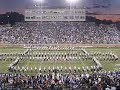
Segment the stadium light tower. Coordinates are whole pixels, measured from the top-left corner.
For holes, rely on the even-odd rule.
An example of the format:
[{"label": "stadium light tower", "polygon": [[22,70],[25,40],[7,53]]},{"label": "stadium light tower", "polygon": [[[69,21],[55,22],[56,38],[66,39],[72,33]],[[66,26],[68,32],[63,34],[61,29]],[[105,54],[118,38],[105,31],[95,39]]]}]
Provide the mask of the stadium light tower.
[{"label": "stadium light tower", "polygon": [[43,0],[35,0],[35,2],[39,3],[43,3],[45,1]]},{"label": "stadium light tower", "polygon": [[79,0],[66,0],[67,3],[72,4],[76,4]]}]

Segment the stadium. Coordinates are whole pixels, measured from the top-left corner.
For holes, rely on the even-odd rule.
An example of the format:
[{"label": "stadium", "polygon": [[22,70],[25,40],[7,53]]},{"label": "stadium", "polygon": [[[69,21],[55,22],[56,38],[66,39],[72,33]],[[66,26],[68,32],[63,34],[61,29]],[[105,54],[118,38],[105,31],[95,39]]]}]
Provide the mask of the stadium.
[{"label": "stadium", "polygon": [[[0,90],[120,90],[120,26],[119,19],[115,22],[111,20],[100,20],[94,18],[96,17],[91,17],[92,13],[98,14],[94,12],[90,13],[87,7],[83,6],[79,8],[75,6],[80,0],[66,0],[68,7],[64,8],[46,7],[45,3],[47,3],[46,0],[35,0],[29,6],[25,8],[24,13],[24,20],[20,21],[21,15],[16,16],[12,15],[17,13],[7,13],[5,17],[0,14]],[[99,5],[100,2],[96,2],[96,0],[92,0],[94,1],[93,8],[101,11],[101,8],[105,10],[110,8],[109,0],[106,0],[103,5]],[[102,0],[98,0],[98,1],[102,2]],[[100,14],[104,16],[106,14]]]}]

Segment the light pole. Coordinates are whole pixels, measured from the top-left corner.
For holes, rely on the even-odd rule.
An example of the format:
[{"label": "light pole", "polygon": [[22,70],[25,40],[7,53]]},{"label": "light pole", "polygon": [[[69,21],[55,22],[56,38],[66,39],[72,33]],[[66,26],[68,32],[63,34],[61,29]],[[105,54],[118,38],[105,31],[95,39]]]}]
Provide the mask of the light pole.
[{"label": "light pole", "polygon": [[73,8],[75,5],[79,0],[66,0],[66,2],[69,6],[69,18],[68,22],[72,21],[71,20],[71,17],[73,16],[70,16],[75,14],[74,8]]},{"label": "light pole", "polygon": [[42,5],[44,2],[44,0],[34,0],[37,7],[38,4],[38,7],[40,10],[41,22],[42,20]]},{"label": "light pole", "polygon": [[75,4],[80,0],[67,0],[65,1],[69,4]]},{"label": "light pole", "polygon": [[[75,14],[74,8],[73,8],[75,5],[79,0],[66,0],[66,2],[69,6],[69,18],[68,22],[70,23],[70,22],[72,18],[72,16],[70,16]],[[72,40],[72,34],[71,36],[71,40]],[[71,30],[71,32],[72,32],[72,31]],[[70,42],[70,41],[69,40],[69,42]],[[71,43],[72,43],[73,42],[71,42]]]},{"label": "light pole", "polygon": [[[36,19],[38,19],[37,22],[38,20],[37,24],[40,25],[40,29],[42,29],[42,4],[43,4],[45,0],[34,0],[35,4],[36,7],[37,5],[37,11],[39,12],[39,16],[38,14],[39,18]],[[37,31],[36,29],[36,36],[37,34],[36,38],[38,35]]]},{"label": "light pole", "polygon": [[45,1],[43,0],[33,0],[38,3],[43,3]]}]

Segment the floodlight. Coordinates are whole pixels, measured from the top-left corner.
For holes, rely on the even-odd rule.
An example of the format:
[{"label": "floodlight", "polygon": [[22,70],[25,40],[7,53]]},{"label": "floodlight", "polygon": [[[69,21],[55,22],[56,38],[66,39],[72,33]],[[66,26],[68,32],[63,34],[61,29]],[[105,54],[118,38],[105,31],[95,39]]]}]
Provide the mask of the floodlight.
[{"label": "floodlight", "polygon": [[39,2],[42,3],[45,1],[43,0],[34,0],[39,3]]},{"label": "floodlight", "polygon": [[66,2],[70,4],[74,4],[77,3],[78,0],[66,0]]}]

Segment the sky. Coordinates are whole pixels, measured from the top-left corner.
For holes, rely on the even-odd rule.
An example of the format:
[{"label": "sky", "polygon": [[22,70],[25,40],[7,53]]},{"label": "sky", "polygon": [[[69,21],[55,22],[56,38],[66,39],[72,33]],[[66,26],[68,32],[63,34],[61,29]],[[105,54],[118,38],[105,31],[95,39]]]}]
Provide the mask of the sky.
[{"label": "sky", "polygon": [[[111,18],[109,17],[113,18],[115,16],[115,18],[118,17],[117,19],[120,19],[120,17],[119,17],[120,13],[120,0],[78,0],[78,1],[75,5],[74,3],[74,7],[87,7],[87,11],[91,13],[107,14],[110,14],[107,16],[108,15],[101,17],[104,18],[102,17],[109,18],[107,17]],[[24,14],[25,7],[26,8],[28,7],[26,6],[33,4],[34,2],[34,4],[36,3],[35,0],[0,0],[0,14],[3,13],[13,11],[13,12],[16,11],[20,13]],[[65,1],[67,0],[45,0],[44,3],[45,6],[50,7],[65,7],[70,5]],[[95,8],[95,5],[100,6],[106,6],[109,8]],[[98,16],[96,16],[99,18],[102,18]],[[117,15],[115,14],[119,14],[119,15]],[[112,16],[109,16],[110,15]]]}]

